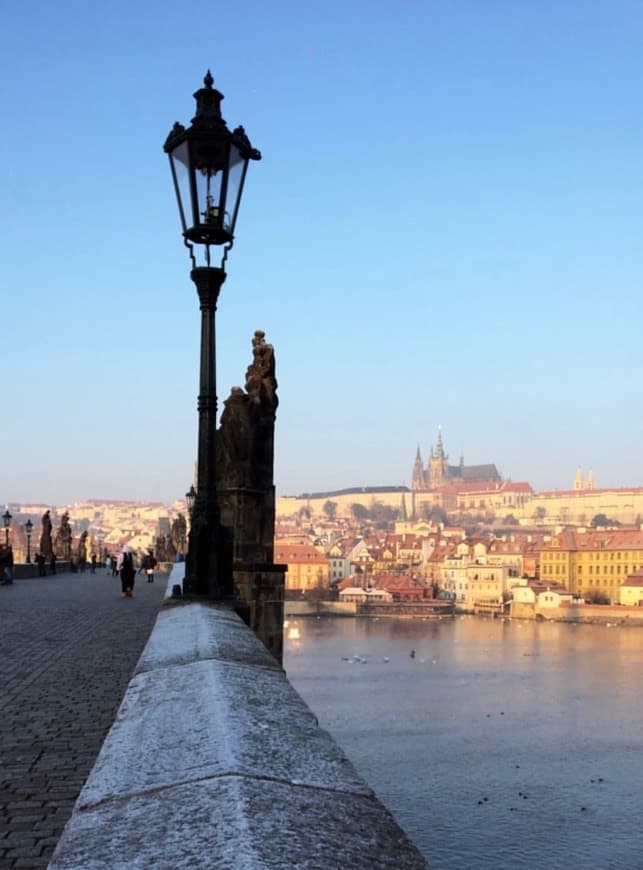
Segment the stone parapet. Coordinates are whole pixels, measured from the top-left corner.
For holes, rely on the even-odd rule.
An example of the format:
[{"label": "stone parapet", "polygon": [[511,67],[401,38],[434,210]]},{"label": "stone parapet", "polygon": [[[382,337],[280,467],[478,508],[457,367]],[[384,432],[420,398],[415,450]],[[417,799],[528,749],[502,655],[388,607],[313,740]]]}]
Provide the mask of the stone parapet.
[{"label": "stone parapet", "polygon": [[[14,579],[26,579],[38,577],[38,567],[36,563],[21,563],[14,563]],[[56,573],[60,574],[65,573],[70,570],[70,561],[58,560],[56,563]],[[46,576],[51,576],[51,571],[49,562],[46,563]],[[85,569],[89,572],[89,566]]]},{"label": "stone parapet", "polygon": [[[294,867],[308,868],[349,867],[356,870],[428,868],[427,863],[328,734],[319,728],[316,718],[290,684],[277,661],[236,614],[221,606],[178,599],[162,609],[115,720],[48,867],[54,870],[97,870],[101,868],[233,868],[239,870]],[[170,576],[168,588],[177,580]]]}]

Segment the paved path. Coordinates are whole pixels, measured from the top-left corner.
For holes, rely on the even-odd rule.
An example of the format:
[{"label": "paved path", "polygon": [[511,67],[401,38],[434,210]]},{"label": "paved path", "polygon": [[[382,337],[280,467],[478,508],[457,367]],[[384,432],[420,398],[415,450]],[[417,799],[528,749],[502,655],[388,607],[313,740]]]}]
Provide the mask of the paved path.
[{"label": "paved path", "polygon": [[138,574],[133,599],[120,598],[120,578],[107,576],[103,568],[95,574],[61,574],[38,579],[16,580],[12,586],[0,587],[0,870],[46,867],[58,839],[113,720],[128,683],[160,609],[167,580],[166,575],[157,574],[154,584],[149,584]]}]

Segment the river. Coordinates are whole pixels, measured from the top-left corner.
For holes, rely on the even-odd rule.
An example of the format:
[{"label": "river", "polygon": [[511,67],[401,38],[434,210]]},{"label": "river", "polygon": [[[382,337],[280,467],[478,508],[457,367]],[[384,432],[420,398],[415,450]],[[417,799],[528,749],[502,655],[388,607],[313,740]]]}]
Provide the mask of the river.
[{"label": "river", "polygon": [[486,619],[464,616],[449,620],[320,618],[287,620],[284,663],[289,679],[429,861],[433,870],[510,870],[552,868],[640,870],[643,866],[643,703],[640,695],[643,672],[643,629]]}]

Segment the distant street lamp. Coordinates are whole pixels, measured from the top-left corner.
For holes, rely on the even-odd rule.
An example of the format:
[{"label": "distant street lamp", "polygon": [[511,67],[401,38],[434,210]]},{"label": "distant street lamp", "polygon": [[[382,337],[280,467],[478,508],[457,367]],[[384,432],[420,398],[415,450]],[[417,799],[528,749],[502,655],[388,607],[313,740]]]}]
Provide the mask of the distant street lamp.
[{"label": "distant street lamp", "polygon": [[27,538],[27,546],[26,563],[31,565],[31,548],[30,550],[31,542],[31,537],[33,529],[33,523],[29,518],[25,525],[26,534]]},{"label": "distant street lamp", "polygon": [[5,512],[2,517],[4,523],[5,533],[5,546],[9,547],[8,546],[9,542],[9,533],[12,516],[7,508]]},{"label": "distant street lamp", "polygon": [[194,508],[196,497],[196,491],[193,484],[188,491],[185,496],[188,513],[191,519]]},{"label": "distant street lamp", "polygon": [[[242,126],[230,132],[221,114],[220,103],[224,96],[213,87],[213,79],[209,70],[204,79],[204,87],[195,92],[196,113],[187,129],[177,121],[163,146],[168,157],[178,205],[183,237],[193,266],[190,276],[196,287],[200,302],[201,318],[200,385],[198,400],[198,439],[197,476],[183,592],[220,598],[232,595],[231,556],[230,543],[221,524],[216,481],[216,436],[217,416],[215,312],[220,289],[226,277],[224,265],[234,240],[234,231],[249,161],[261,159],[261,153],[252,147]],[[220,266],[211,266],[211,246],[224,246]],[[203,258],[204,265],[197,265],[197,253]]]}]

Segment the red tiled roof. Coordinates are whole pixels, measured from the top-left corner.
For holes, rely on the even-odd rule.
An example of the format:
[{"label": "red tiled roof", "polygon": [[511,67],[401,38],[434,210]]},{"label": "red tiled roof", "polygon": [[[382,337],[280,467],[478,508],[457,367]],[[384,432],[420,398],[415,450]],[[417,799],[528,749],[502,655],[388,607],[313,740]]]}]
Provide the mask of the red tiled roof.
[{"label": "red tiled roof", "polygon": [[328,561],[326,557],[310,544],[295,544],[280,542],[275,542],[274,549],[274,559],[276,563],[283,563],[287,564],[300,563],[322,563],[326,564]]},{"label": "red tiled roof", "polygon": [[516,492],[533,493],[533,489],[528,482],[514,482],[471,481],[469,482],[455,483],[443,485],[436,487],[434,491],[443,494],[458,494],[465,495],[469,493],[474,494],[483,494],[485,493],[494,494],[506,492]]}]

